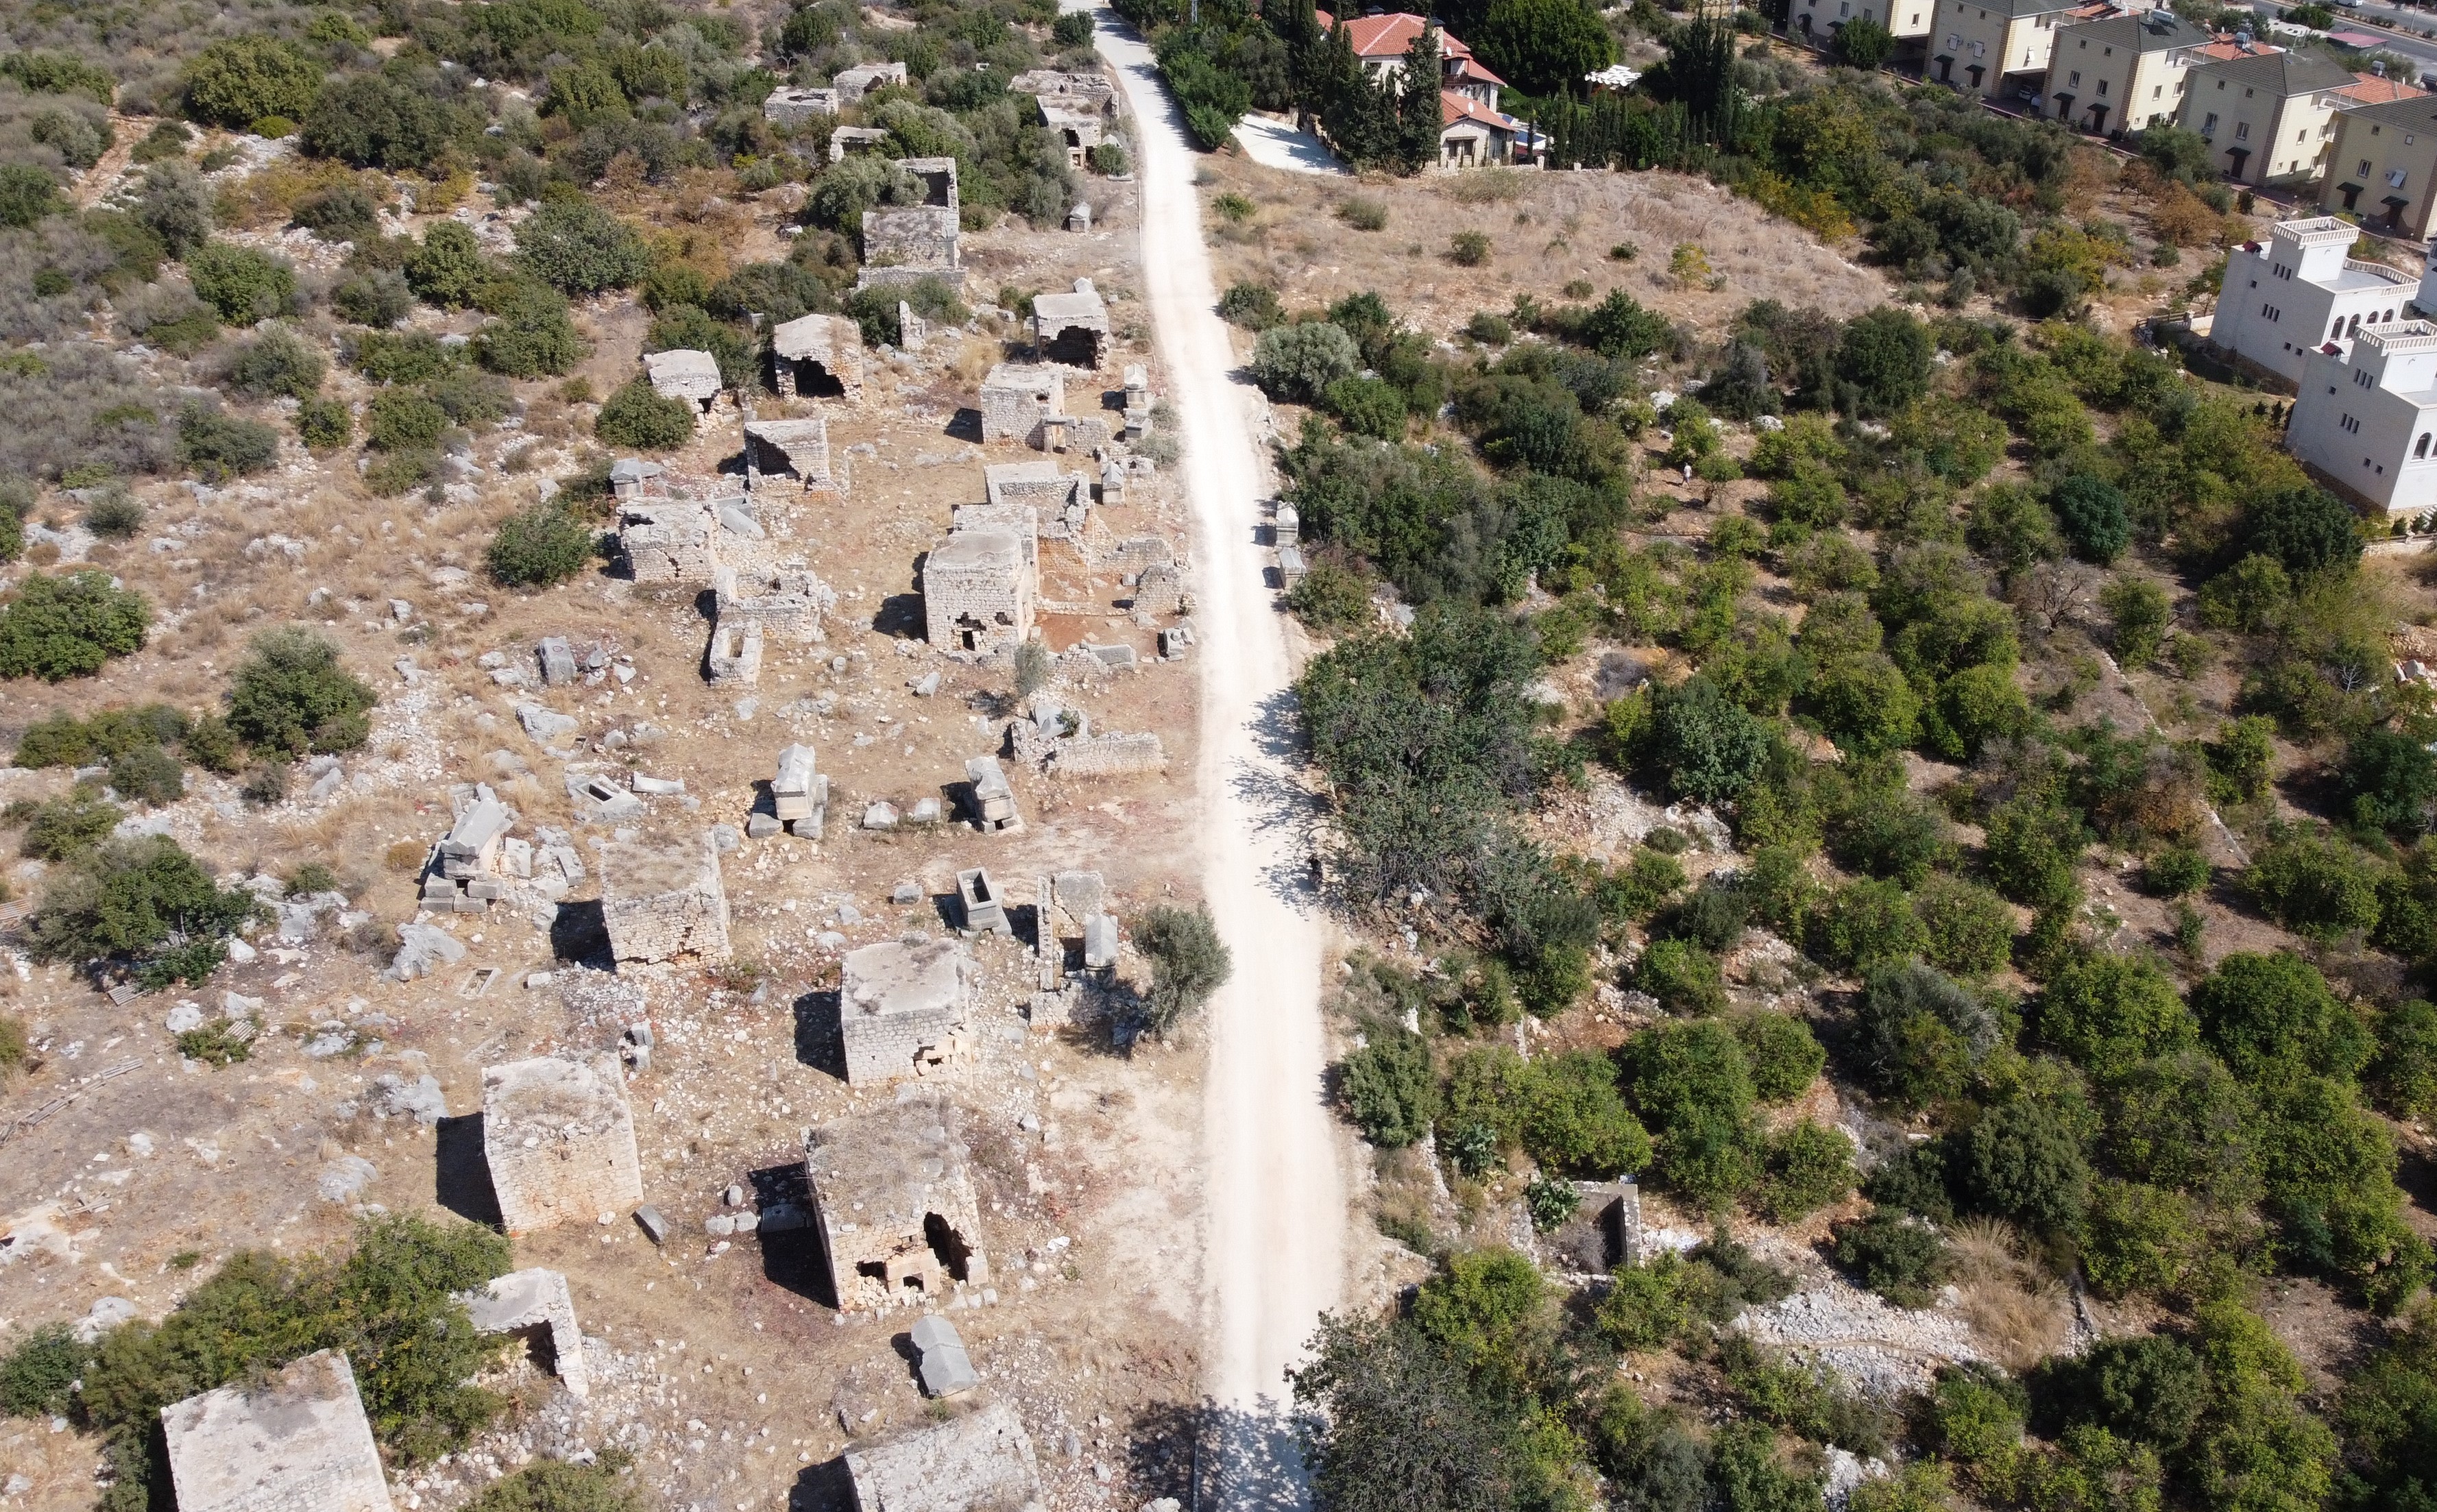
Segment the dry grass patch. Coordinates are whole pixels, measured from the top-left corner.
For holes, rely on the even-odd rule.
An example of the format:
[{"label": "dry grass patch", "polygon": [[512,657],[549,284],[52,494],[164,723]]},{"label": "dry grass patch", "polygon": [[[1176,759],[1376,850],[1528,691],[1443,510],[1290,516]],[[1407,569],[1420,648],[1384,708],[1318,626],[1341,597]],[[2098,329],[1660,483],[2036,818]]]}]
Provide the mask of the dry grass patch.
[{"label": "dry grass patch", "polygon": [[2024,1372],[2065,1345],[2071,1330],[2071,1306],[2064,1286],[2022,1255],[2019,1236],[2003,1221],[1982,1218],[1962,1221],[1951,1234],[1952,1267],[1962,1300],[1958,1310],[1990,1357],[2012,1372]]}]

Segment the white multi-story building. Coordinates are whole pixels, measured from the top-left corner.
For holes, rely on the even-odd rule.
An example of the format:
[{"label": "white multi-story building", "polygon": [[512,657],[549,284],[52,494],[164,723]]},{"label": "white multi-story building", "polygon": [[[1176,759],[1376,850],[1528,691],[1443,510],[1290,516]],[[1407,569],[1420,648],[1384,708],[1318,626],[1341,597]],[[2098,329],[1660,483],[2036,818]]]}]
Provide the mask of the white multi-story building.
[{"label": "white multi-story building", "polygon": [[2288,426],[2287,449],[2337,490],[2399,518],[2414,518],[2437,507],[2437,324],[2411,319],[2364,326],[2310,353]]},{"label": "white multi-story building", "polygon": [[2209,338],[2216,346],[2288,381],[2299,384],[2313,355],[2325,343],[2346,341],[2365,327],[2397,321],[2413,291],[2404,273],[2383,265],[2358,261],[2348,255],[2358,229],[2331,216],[2278,222],[2266,241],[2249,242],[2230,253]]}]

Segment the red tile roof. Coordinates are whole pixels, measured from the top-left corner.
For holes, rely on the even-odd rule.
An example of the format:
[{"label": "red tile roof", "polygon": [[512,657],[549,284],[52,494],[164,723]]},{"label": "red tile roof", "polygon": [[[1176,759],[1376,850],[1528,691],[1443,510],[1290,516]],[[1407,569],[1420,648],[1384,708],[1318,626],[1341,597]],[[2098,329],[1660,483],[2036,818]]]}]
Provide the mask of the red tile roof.
[{"label": "red tile roof", "polygon": [[2358,104],[2381,104],[2427,93],[2409,84],[2365,72],[2357,72],[2353,75],[2357,82],[2334,91],[2336,95]]},{"label": "red tile roof", "polygon": [[2271,54],[2284,51],[2283,47],[2254,42],[2247,46],[2229,39],[2221,39],[2189,49],[2195,57],[2211,61],[2228,61],[2242,57]]},{"label": "red tile roof", "polygon": [[[1349,18],[1344,24],[1356,56],[1368,60],[1401,58],[1429,23],[1423,17],[1404,12]],[[1443,59],[1469,60],[1473,54],[1464,43],[1443,29],[1439,30],[1439,47]],[[1324,19],[1323,26],[1333,24]]]},{"label": "red tile roof", "polygon": [[1514,131],[1517,125],[1510,117],[1490,109],[1473,97],[1454,91],[1441,90],[1443,129],[1466,118],[1501,131]]}]

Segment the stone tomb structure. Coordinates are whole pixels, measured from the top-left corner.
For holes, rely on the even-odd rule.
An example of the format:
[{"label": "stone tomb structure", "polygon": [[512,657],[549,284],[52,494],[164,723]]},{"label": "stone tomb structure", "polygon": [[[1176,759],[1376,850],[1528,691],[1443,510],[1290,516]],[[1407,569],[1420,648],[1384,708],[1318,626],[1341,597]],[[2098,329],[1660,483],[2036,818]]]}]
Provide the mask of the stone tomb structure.
[{"label": "stone tomb structure", "polygon": [[563,1222],[593,1223],[601,1214],[629,1209],[642,1201],[640,1163],[633,1124],[619,1066],[612,1056],[587,1060],[551,1055],[485,1068],[482,1074],[484,1151],[504,1226],[512,1234],[531,1232]]},{"label": "stone tomb structure", "polygon": [[1061,470],[1058,464],[1047,460],[984,466],[986,501],[992,506],[1027,506],[1036,511],[1039,535],[1052,538],[1078,537],[1087,522],[1092,500],[1090,481],[1086,474]]},{"label": "stone tomb structure", "polygon": [[758,572],[743,577],[735,567],[721,567],[712,581],[717,625],[758,626],[768,636],[808,644],[823,642],[822,615],[836,598],[811,571]]},{"label": "stone tomb structure", "polygon": [[865,354],[859,327],[850,318],[825,314],[812,314],[774,326],[772,337],[774,390],[781,396],[833,397],[854,404],[862,399],[865,378]]},{"label": "stone tomb structure", "polygon": [[615,958],[621,963],[664,961],[685,956],[722,960],[729,956],[728,913],[716,850],[708,835],[645,832],[629,838],[613,838],[600,853],[604,922]]},{"label": "stone tomb structure", "polygon": [[857,288],[897,287],[933,276],[955,286],[961,278],[958,189],[955,158],[901,158],[896,165],[921,183],[924,199],[920,204],[880,207],[863,213],[865,264],[858,275]]},{"label": "stone tomb structure", "polygon": [[777,769],[771,783],[775,821],[792,835],[815,840],[822,838],[829,790],[829,778],[817,772],[814,747],[799,743],[788,746],[780,752]]},{"label": "stone tomb structure", "polygon": [[882,151],[886,148],[889,134],[885,129],[866,127],[841,126],[834,130],[830,139],[828,149],[829,162],[841,163],[850,154]]},{"label": "stone tomb structure", "polygon": [[842,490],[845,483],[833,469],[825,416],[816,413],[808,418],[770,420],[749,419],[745,423],[745,455],[748,490],[759,485],[763,476],[773,474],[793,475],[806,490]]},{"label": "stone tomb structure", "polygon": [[717,568],[720,524],[711,507],[700,501],[639,498],[620,503],[619,547],[637,583],[708,583]]},{"label": "stone tomb structure", "polygon": [[765,121],[781,128],[799,126],[818,117],[834,116],[839,109],[838,92],[833,88],[781,86],[765,97],[763,109]]},{"label": "stone tomb structure", "polygon": [[833,86],[841,104],[857,104],[871,91],[886,85],[905,85],[909,79],[906,65],[902,62],[885,62],[863,64],[841,71],[833,78]]},{"label": "stone tomb structure", "polygon": [[235,1384],[189,1398],[163,1409],[162,1418],[179,1512],[393,1512],[383,1468],[349,1360],[342,1352],[324,1349],[294,1361],[256,1386]]},{"label": "stone tomb structure", "polygon": [[846,1453],[845,1459],[855,1495],[856,1512],[1008,1512],[1041,1503],[1042,1489],[1033,1447],[1014,1411],[1004,1403],[993,1403],[980,1411]]},{"label": "stone tomb structure", "polygon": [[588,1377],[583,1354],[582,1339],[566,1277],[561,1272],[535,1267],[498,1277],[482,1289],[462,1294],[477,1331],[486,1334],[509,1334],[548,1340],[554,1370],[570,1394],[580,1398],[588,1397]]},{"label": "stone tomb structure", "polygon": [[935,649],[981,655],[1014,649],[1031,637],[1039,589],[1037,562],[1028,562],[1024,537],[1005,530],[954,531],[926,555],[921,575],[927,639]]},{"label": "stone tomb structure", "polygon": [[646,354],[642,360],[652,387],[660,397],[679,400],[691,406],[698,428],[708,422],[725,396],[725,387],[715,358],[707,351],[680,349]]},{"label": "stone tomb structure", "polygon": [[872,1085],[920,1073],[962,1051],[961,1032],[968,1011],[971,965],[963,945],[955,940],[885,941],[855,949],[845,957],[840,999],[841,1034],[849,1084]]},{"label": "stone tomb structure", "polygon": [[958,1109],[944,1096],[928,1092],[849,1116],[813,1132],[806,1146],[806,1171],[815,1230],[841,1309],[941,1304],[958,1283],[986,1286],[991,1279]]},{"label": "stone tomb structure", "polygon": [[507,896],[510,879],[532,877],[532,843],[508,836],[513,816],[487,784],[476,784],[472,802],[460,811],[450,831],[435,846],[422,882],[421,907],[437,912],[482,913],[491,902]]},{"label": "stone tomb structure", "polygon": [[992,367],[980,387],[983,441],[1008,440],[1037,448],[1044,446],[1043,422],[1066,416],[1065,369],[1055,365],[1002,363]]},{"label": "stone tomb structure", "polygon": [[1072,292],[1037,295],[1034,302],[1033,350],[1035,358],[1088,371],[1099,369],[1112,328],[1106,305],[1089,278],[1077,278]]},{"label": "stone tomb structure", "polygon": [[1019,833],[1023,828],[1013,791],[997,758],[987,755],[969,759],[965,765],[973,812],[977,828],[987,834]]}]

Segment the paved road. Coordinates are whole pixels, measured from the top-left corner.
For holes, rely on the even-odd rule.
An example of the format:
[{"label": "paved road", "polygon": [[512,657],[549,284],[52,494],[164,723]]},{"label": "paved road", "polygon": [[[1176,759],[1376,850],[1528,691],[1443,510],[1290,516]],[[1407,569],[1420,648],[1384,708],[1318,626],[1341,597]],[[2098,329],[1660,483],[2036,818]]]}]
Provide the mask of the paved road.
[{"label": "paved road", "polygon": [[1115,67],[1131,108],[1142,203],[1142,261],[1146,294],[1183,427],[1184,479],[1196,527],[1196,656],[1201,675],[1201,755],[1196,775],[1202,825],[1205,897],[1235,958],[1234,976],[1211,1003],[1211,1051],[1204,1108],[1206,1266],[1210,1325],[1206,1387],[1221,1417],[1218,1500],[1229,1506],[1285,1507],[1308,1500],[1276,1406],[1320,1311],[1340,1304],[1348,1221],[1343,1139],[1323,1099],[1325,1052],[1319,996],[1324,929],[1304,878],[1311,813],[1291,777],[1298,758],[1289,688],[1291,667],[1258,538],[1267,473],[1257,395],[1239,375],[1217,297],[1193,181],[1197,161],[1146,45],[1099,9],[1097,48]]},{"label": "paved road", "polygon": [[[2371,21],[2415,31],[2437,26],[2437,13],[2413,8],[2365,2],[2360,5],[2335,9],[2336,21],[2332,30],[2353,30],[2380,37],[2382,47],[2413,59],[2425,72],[2437,72],[2437,43],[2415,35],[2393,36],[2381,26],[2360,24]],[[2257,0],[2258,7],[2279,14],[2293,8],[2277,0]]]}]

